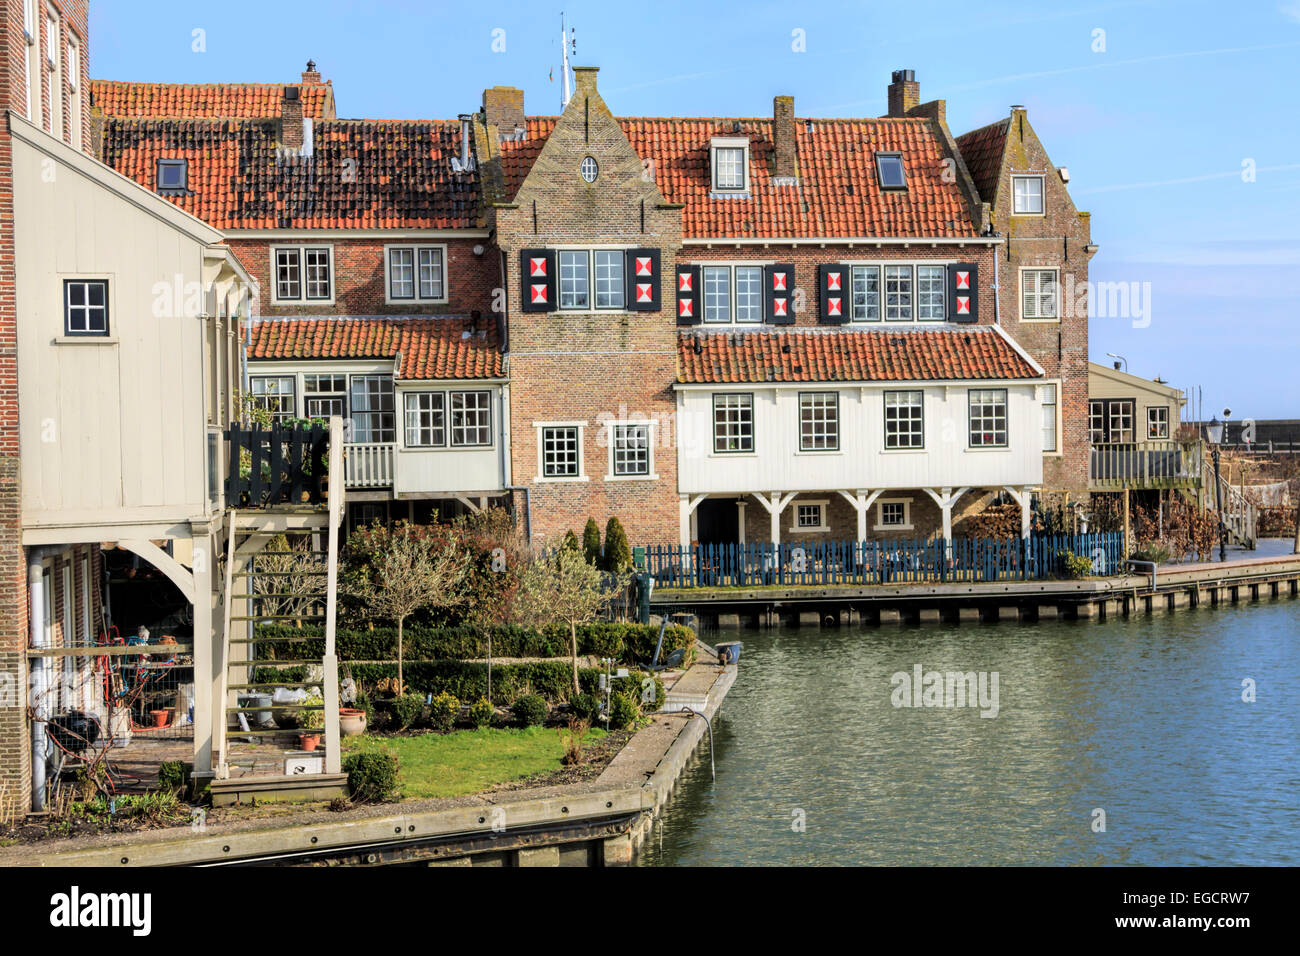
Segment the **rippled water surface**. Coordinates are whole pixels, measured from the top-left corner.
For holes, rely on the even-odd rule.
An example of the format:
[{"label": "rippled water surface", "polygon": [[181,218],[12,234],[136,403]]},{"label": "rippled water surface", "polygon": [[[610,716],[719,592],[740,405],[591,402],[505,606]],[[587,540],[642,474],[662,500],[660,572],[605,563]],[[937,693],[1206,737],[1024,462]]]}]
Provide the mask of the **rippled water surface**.
[{"label": "rippled water surface", "polygon": [[[1114,621],[853,630],[740,632],[745,645],[739,677],[715,721],[717,781],[710,783],[707,743],[700,749],[640,857],[641,865],[716,864],[1300,864],[1300,710],[1300,600]],[[897,708],[891,704],[891,674],[912,671],[916,663],[927,669],[998,672],[1000,713],[988,720],[975,709]],[[1257,682],[1257,702],[1242,702],[1244,677]],[[1093,832],[1094,809],[1105,809],[1106,833]]]}]

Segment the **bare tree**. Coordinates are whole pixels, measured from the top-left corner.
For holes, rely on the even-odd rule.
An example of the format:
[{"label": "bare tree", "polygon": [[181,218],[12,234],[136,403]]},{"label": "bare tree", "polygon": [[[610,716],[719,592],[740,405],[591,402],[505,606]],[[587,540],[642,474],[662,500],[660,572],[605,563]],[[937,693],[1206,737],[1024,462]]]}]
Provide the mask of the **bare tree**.
[{"label": "bare tree", "polygon": [[466,602],[467,561],[463,552],[455,543],[435,544],[425,530],[404,521],[390,527],[375,526],[366,530],[367,544],[364,558],[355,562],[346,575],[342,585],[344,592],[360,600],[364,617],[395,621],[398,629],[398,692],[406,692],[403,678],[404,622],[415,611],[432,606],[447,608]]},{"label": "bare tree", "polygon": [[587,562],[581,550],[574,548],[561,548],[557,553],[536,559],[524,570],[514,602],[514,613],[521,622],[539,629],[560,624],[567,625],[570,638],[574,695],[580,693],[577,658],[578,654],[576,631],[577,625],[595,619],[619,590],[619,576],[603,575],[600,570]]},{"label": "bare tree", "polygon": [[312,551],[311,535],[300,534],[291,538],[282,534],[271,539],[265,551],[254,555],[255,574],[251,579],[253,593],[257,595],[261,613],[277,619],[308,616],[314,608],[322,604],[326,580],[326,567]]}]

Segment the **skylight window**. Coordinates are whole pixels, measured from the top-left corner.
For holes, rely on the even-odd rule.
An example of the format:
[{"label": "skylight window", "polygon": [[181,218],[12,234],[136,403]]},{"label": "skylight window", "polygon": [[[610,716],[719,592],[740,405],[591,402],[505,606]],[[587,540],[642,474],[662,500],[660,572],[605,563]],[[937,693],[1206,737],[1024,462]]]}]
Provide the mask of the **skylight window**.
[{"label": "skylight window", "polygon": [[895,153],[878,153],[875,158],[880,187],[884,189],[905,189],[907,185],[905,170],[901,154]]},{"label": "skylight window", "polygon": [[187,182],[188,164],[186,159],[159,159],[157,165],[157,190],[161,193],[184,193],[187,189]]}]

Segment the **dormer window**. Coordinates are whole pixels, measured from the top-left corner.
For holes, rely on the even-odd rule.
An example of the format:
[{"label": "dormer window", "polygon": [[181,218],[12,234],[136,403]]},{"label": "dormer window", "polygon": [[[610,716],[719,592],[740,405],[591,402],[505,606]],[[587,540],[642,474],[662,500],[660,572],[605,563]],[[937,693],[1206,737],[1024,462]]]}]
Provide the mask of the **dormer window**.
[{"label": "dormer window", "polygon": [[186,159],[167,158],[157,160],[156,181],[157,192],[164,195],[184,195],[187,191],[188,163]]},{"label": "dormer window", "polygon": [[711,142],[712,191],[716,193],[733,194],[746,194],[749,188],[749,141],[747,137],[715,137]]},{"label": "dormer window", "polygon": [[906,189],[906,175],[902,156],[898,153],[877,153],[875,157],[879,184],[881,189]]}]

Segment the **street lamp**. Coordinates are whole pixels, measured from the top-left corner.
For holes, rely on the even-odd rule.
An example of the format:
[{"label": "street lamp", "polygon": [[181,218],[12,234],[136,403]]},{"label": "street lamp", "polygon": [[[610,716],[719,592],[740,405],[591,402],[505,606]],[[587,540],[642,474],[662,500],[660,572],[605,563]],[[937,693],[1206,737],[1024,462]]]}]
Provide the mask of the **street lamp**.
[{"label": "street lamp", "polygon": [[[1127,360],[1123,356],[1113,353],[1107,352],[1107,356],[1117,360],[1117,363],[1122,362],[1123,364],[1123,371],[1127,372]],[[1116,368],[1118,369],[1118,364],[1116,364]]]},{"label": "street lamp", "polygon": [[1220,451],[1219,447],[1223,439],[1225,430],[1225,424],[1219,422],[1216,415],[1206,427],[1207,438],[1211,446],[1215,477],[1216,508],[1219,526],[1220,562],[1226,562],[1226,527],[1224,523],[1223,510],[1222,488],[1220,474]]}]

